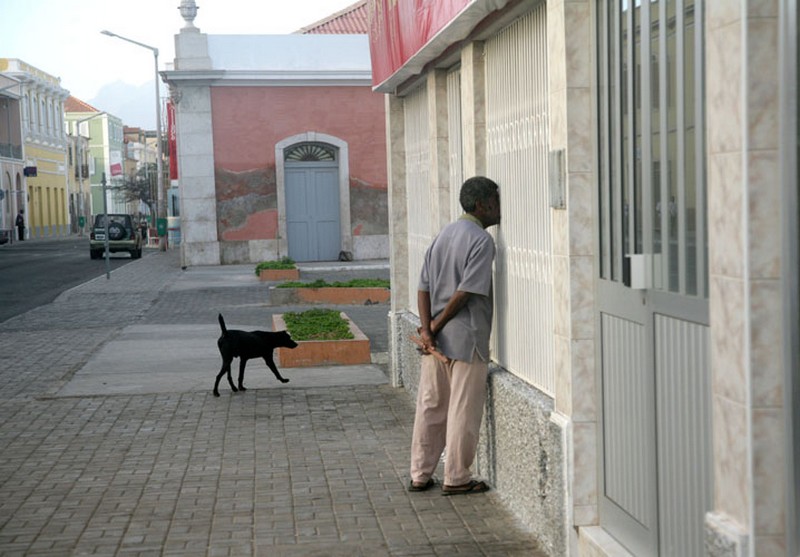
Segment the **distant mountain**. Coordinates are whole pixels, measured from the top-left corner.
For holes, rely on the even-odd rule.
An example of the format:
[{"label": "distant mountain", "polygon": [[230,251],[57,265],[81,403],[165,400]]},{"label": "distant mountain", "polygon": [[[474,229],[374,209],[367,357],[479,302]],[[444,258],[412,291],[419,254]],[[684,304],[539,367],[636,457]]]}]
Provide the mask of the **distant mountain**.
[{"label": "distant mountain", "polygon": [[154,82],[152,80],[139,86],[129,84],[121,81],[117,81],[104,86],[99,91],[97,96],[87,102],[96,108],[120,118],[125,126],[138,127],[148,130],[154,130],[156,126],[156,114]]}]

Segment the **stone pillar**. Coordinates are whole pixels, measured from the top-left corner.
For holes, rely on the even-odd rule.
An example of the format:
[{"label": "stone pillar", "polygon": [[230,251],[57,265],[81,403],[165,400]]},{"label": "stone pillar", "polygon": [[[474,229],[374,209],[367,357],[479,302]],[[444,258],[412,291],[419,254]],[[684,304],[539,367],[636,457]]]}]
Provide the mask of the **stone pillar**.
[{"label": "stone pillar", "polygon": [[461,91],[463,159],[464,179],[478,175],[486,175],[486,116],[484,42],[474,42],[465,46],[461,52]]},{"label": "stone pillar", "polygon": [[[179,79],[173,82],[174,93],[173,98],[176,102],[176,121],[180,195],[181,201],[182,265],[220,265],[220,249],[217,233],[217,219],[211,103],[211,88],[207,85]],[[185,27],[175,38],[176,57],[174,63],[176,73],[202,70],[211,71],[212,65],[208,53],[207,36],[194,27]]]},{"label": "stone pillar", "polygon": [[390,257],[391,303],[389,315],[391,382],[396,387],[403,386],[401,358],[402,329],[399,322],[406,310],[406,302],[409,298],[408,269],[408,236],[406,190],[404,108],[402,99],[392,95],[385,95],[388,196]]}]

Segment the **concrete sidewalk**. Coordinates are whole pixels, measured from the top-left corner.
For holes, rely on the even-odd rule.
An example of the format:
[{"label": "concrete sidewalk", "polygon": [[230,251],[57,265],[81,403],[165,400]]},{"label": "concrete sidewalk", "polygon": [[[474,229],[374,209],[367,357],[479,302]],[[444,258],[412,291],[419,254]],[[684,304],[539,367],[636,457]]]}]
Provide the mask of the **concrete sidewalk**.
[{"label": "concrete sidewalk", "polygon": [[[537,555],[535,542],[512,519],[495,493],[443,498],[438,490],[411,494],[405,491],[414,403],[403,390],[388,386],[385,365],[388,348],[387,305],[341,306],[370,339],[375,365],[281,370],[291,383],[278,384],[261,361],[250,361],[245,379],[248,392],[233,394],[223,381],[219,399],[210,394],[219,365],[217,313],[223,313],[229,328],[270,329],[271,314],[298,309],[267,306],[268,286],[258,281],[252,265],[180,269],[177,250],[147,253],[144,258],[62,294],[56,301],[0,324],[0,555],[258,555],[262,556]],[[303,278],[389,277],[385,262],[303,265]]]}]

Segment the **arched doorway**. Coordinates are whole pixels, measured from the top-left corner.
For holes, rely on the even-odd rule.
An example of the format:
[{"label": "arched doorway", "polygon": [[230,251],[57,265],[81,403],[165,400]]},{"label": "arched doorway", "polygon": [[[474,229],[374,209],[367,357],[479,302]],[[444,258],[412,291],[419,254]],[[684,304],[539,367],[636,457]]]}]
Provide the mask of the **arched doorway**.
[{"label": "arched doorway", "polygon": [[347,143],[334,137],[314,132],[308,132],[285,139],[277,144],[275,153],[279,220],[279,250],[281,255],[287,255],[296,261],[328,261],[338,259],[340,253],[352,251]]}]

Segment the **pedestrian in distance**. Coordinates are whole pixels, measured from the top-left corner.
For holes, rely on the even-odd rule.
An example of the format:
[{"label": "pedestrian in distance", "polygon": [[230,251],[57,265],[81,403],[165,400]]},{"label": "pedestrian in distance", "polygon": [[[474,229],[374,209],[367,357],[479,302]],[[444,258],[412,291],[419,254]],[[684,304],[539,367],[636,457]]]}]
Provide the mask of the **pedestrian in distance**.
[{"label": "pedestrian in distance", "polygon": [[17,228],[18,234],[18,240],[23,242],[24,238],[25,230],[24,209],[20,209],[15,222]]},{"label": "pedestrian in distance", "polygon": [[423,354],[412,441],[409,491],[425,491],[436,485],[433,475],[441,455],[445,452],[443,495],[482,493],[491,489],[486,482],[473,479],[471,469],[477,450],[479,431],[485,403],[489,360],[489,342],[493,313],[492,266],[495,254],[495,243],[486,228],[499,224],[501,220],[499,186],[489,178],[477,176],[465,180],[460,191],[460,203],[465,213],[458,220],[445,226],[432,242],[425,255],[418,286],[419,338],[414,339]]}]

